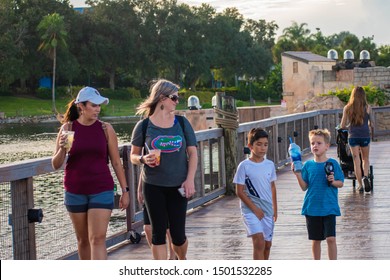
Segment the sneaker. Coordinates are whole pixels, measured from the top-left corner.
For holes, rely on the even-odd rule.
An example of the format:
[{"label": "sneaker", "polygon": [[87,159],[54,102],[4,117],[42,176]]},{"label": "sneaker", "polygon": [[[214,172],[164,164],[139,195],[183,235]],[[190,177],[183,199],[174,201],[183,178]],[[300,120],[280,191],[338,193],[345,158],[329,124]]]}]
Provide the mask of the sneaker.
[{"label": "sneaker", "polygon": [[370,192],[371,190],[371,185],[368,177],[366,176],[364,176],[363,179],[364,186],[364,190],[367,192]]}]

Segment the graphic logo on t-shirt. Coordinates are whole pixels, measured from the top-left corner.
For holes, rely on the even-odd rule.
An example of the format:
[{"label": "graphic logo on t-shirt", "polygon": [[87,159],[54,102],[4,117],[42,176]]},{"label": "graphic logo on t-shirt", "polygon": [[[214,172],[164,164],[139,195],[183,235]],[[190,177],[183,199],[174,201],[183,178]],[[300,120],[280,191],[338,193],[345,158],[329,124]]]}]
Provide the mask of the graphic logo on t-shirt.
[{"label": "graphic logo on t-shirt", "polygon": [[245,184],[250,194],[256,197],[260,198],[260,197],[249,177],[246,177],[245,180]]},{"label": "graphic logo on t-shirt", "polygon": [[182,146],[183,139],[180,135],[172,136],[165,135],[161,135],[153,139],[151,143],[153,149],[159,149],[163,152],[166,153],[170,153],[174,152],[179,151]]}]

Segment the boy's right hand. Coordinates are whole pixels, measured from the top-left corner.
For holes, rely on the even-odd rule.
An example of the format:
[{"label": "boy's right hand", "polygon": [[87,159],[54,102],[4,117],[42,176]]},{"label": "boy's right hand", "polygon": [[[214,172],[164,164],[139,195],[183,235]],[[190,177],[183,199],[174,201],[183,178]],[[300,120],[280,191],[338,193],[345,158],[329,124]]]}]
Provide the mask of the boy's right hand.
[{"label": "boy's right hand", "polygon": [[259,220],[262,220],[264,217],[265,216],[263,211],[259,208],[257,208],[254,212],[254,213]]}]

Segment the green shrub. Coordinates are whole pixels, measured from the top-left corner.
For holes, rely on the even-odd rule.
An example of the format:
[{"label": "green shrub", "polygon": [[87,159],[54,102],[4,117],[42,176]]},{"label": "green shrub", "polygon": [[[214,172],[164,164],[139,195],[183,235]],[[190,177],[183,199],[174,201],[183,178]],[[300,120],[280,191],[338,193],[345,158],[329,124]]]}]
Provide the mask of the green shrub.
[{"label": "green shrub", "polygon": [[49,88],[43,88],[41,87],[37,89],[36,92],[37,97],[41,99],[51,99],[52,97],[52,90]]},{"label": "green shrub", "polygon": [[[367,102],[372,105],[384,106],[385,105],[389,103],[389,99],[387,95],[380,89],[374,86],[371,83],[363,87],[364,91],[365,90],[367,98]],[[326,94],[323,95],[328,95],[337,96],[342,102],[347,103],[349,100],[352,90],[354,87],[352,84],[349,88],[339,89],[333,90],[335,91],[330,91]]]}]

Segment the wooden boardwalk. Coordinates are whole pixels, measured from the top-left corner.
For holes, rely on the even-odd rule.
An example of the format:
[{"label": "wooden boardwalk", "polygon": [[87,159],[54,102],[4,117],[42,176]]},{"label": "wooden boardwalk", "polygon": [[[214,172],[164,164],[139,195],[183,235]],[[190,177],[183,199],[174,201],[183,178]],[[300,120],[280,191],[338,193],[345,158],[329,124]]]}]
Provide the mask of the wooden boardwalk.
[{"label": "wooden boardwalk", "polygon": [[[390,260],[390,141],[372,142],[370,160],[374,170],[374,191],[370,193],[358,193],[352,186],[352,180],[345,180],[344,186],[339,192],[339,200],[342,216],[337,218],[336,236],[338,248],[338,259],[357,260]],[[251,239],[246,237],[240,214],[237,197],[222,197],[215,201],[192,211],[188,216],[186,230],[189,241],[188,259],[209,260],[219,260],[252,259],[252,246]],[[300,189],[295,178],[288,166],[282,170],[278,172],[277,189],[279,211],[278,215],[270,258],[277,260],[300,260],[311,259],[311,243],[307,238],[305,219],[300,213],[304,193]],[[139,244],[125,243],[109,251],[109,260],[124,260],[131,259],[146,260],[151,259],[151,252],[144,237]],[[327,259],[327,253],[326,242],[322,242],[322,259]],[[331,147],[328,155],[337,159],[336,147]]]}]

